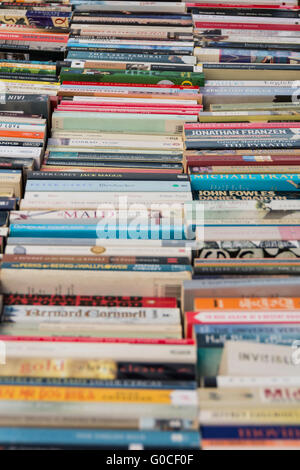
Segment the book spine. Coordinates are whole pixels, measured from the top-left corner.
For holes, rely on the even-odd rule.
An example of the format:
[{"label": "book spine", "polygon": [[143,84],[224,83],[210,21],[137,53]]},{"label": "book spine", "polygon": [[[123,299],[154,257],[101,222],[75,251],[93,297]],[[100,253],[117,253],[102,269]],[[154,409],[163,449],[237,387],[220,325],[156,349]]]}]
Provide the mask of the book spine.
[{"label": "book spine", "polygon": [[201,249],[198,255],[199,259],[217,259],[222,256],[231,259],[241,259],[246,256],[249,258],[261,260],[266,259],[275,259],[285,257],[290,259],[295,258],[300,258],[300,248],[289,247],[283,248],[273,248],[273,249],[249,247],[241,248],[236,247],[232,249],[227,249],[220,246],[215,248],[214,247]]},{"label": "book spine", "polygon": [[[118,285],[113,283],[111,279],[115,276],[114,271],[99,271],[98,267],[95,271],[82,271],[78,270],[68,271],[68,276],[65,275],[66,271],[61,269],[59,263],[56,269],[34,269],[33,265],[26,271],[28,275],[24,276],[24,270],[17,267],[21,266],[17,264],[13,269],[11,264],[6,268],[2,265],[1,280],[3,293],[7,294],[13,292],[20,294],[40,294],[47,293],[51,295],[56,294],[59,292],[63,295],[67,295],[71,293],[74,295],[97,295],[99,292],[99,282],[101,282],[103,295],[139,295],[147,297],[174,297],[180,299],[181,293],[182,281],[191,279],[191,266],[188,267],[188,271],[184,270],[180,272],[157,272],[153,277],[153,272],[131,271],[119,270]],[[163,337],[172,338],[179,338],[172,333],[166,331]],[[142,336],[145,337],[145,330]],[[149,336],[146,331],[146,336]]]},{"label": "book spine", "polygon": [[165,63],[186,64],[195,65],[195,58],[192,56],[168,55],[166,54],[160,55],[158,54],[149,56],[149,54],[137,53],[129,54],[131,53],[112,53],[92,51],[68,51],[67,60],[71,59],[72,60],[93,60],[106,61],[106,60],[119,62],[119,61],[127,63],[145,62],[158,63]]},{"label": "book spine", "polygon": [[108,224],[107,219],[102,222],[100,221],[96,225],[63,224],[11,224],[10,229],[10,236],[15,237],[36,237],[75,238],[82,239],[86,238],[90,239],[97,238],[138,239],[154,239],[183,240],[188,239],[189,235],[185,226],[168,226],[161,224],[154,223],[150,221],[135,228],[129,227],[124,224],[112,223]]},{"label": "book spine", "polygon": [[244,200],[255,201],[268,202],[278,200],[296,200],[298,197],[298,193],[292,191],[288,192],[282,191],[226,191],[194,191],[194,199],[203,201],[222,200]]},{"label": "book spine", "polygon": [[265,426],[261,425],[255,426],[251,425],[247,426],[219,426],[206,426],[202,426],[202,435],[203,439],[246,439],[251,441],[276,440],[286,439],[291,440],[299,440],[300,430],[300,426],[294,426],[290,425],[284,426]]},{"label": "book spine", "polygon": [[70,324],[84,322],[85,324],[102,322],[108,324],[137,323],[164,323],[168,324],[180,322],[180,313],[179,309],[166,309],[130,307],[80,307],[58,306],[53,307],[49,306],[27,306],[15,305],[9,306],[5,305],[3,311],[2,316],[3,322],[18,323],[29,323],[38,324],[44,321],[49,322]]},{"label": "book spine", "polygon": [[168,346],[180,346],[181,348],[185,346],[195,346],[195,341],[191,339],[185,339],[149,338],[122,338],[114,337],[110,338],[102,337],[96,338],[84,337],[56,336],[58,337],[35,336],[22,336],[0,335],[1,340],[8,342],[19,342],[23,343],[32,342],[46,342],[50,344],[54,342],[57,343],[86,343],[90,344],[95,343],[100,343],[98,344],[107,343],[118,344],[122,343],[134,345],[155,345],[159,346],[163,345]]},{"label": "book spine", "polygon": [[73,263],[72,265],[60,263],[32,263],[4,262],[2,265],[2,269],[25,269],[32,270],[30,269],[45,270],[52,270],[89,271],[118,271],[125,272],[123,271],[132,272],[155,272],[159,273],[168,272],[178,273],[183,272],[191,272],[191,265],[112,265],[92,263],[87,264]]},{"label": "book spine", "polygon": [[267,260],[273,262],[268,264],[266,259],[264,259],[263,263],[261,259],[255,260],[257,264],[252,263],[244,264],[234,264],[224,263],[223,265],[213,261],[209,264],[202,264],[203,260],[196,261],[195,268],[195,273],[204,275],[215,274],[229,275],[242,274],[254,275],[256,274],[283,275],[287,275],[291,276],[300,274],[300,265],[297,264],[297,259],[293,260],[293,263],[280,263],[281,259]]},{"label": "book spine", "polygon": [[[229,325],[203,325],[199,324],[194,326],[195,336],[207,334],[213,334],[222,335],[230,333],[238,332],[241,327],[241,331],[252,334],[259,332],[266,335],[278,334],[279,335],[284,336],[286,335],[292,337],[296,334],[300,327],[299,325],[290,325],[289,327],[286,325],[283,326],[279,325],[255,325],[247,324],[241,326],[237,324]],[[256,299],[259,301],[261,299]]]},{"label": "book spine", "polygon": [[277,138],[274,134],[274,137],[272,138],[262,140],[248,139],[249,140],[243,139],[239,140],[239,139],[222,139],[215,140],[211,138],[210,140],[190,140],[185,141],[185,146],[187,150],[199,149],[203,149],[208,150],[213,149],[217,150],[238,149],[249,150],[247,149],[255,150],[268,149],[269,153],[274,149],[300,149],[300,141],[291,139]]},{"label": "book spine", "polygon": [[[17,401],[22,400],[22,396],[26,397],[26,392],[29,392],[29,401],[33,401],[50,402],[54,400],[58,402],[76,402],[80,401],[83,403],[99,403],[104,402],[109,403],[128,402],[148,404],[160,404],[180,406],[181,405],[192,406],[196,406],[196,392],[193,390],[176,393],[176,390],[152,390],[148,392],[143,390],[122,389],[124,390],[113,389],[103,390],[99,388],[89,389],[85,389],[74,387],[71,394],[69,387],[29,387],[7,386],[2,388],[2,392],[1,401]],[[187,405],[188,398],[190,400]]]},{"label": "book spine", "polygon": [[293,63],[293,60],[300,60],[300,53],[292,50],[287,50],[259,49],[261,48],[255,49],[232,48],[225,48],[220,49],[206,48],[195,48],[195,55],[200,61],[211,62],[229,63],[233,62],[250,63],[279,63],[288,64]]},{"label": "book spine", "polygon": [[[79,152],[57,151],[54,150],[49,152],[48,159],[68,159],[72,160],[76,159],[81,160],[81,159],[85,160],[92,159],[90,160],[109,161],[145,161],[158,162],[162,161],[167,162],[181,162],[183,157],[182,153],[179,152],[175,153],[164,153],[163,151],[160,153],[148,152],[118,152],[114,153],[110,152]],[[43,172],[40,172],[41,178],[43,177]],[[27,176],[32,176],[31,174]]]},{"label": "book spine", "polygon": [[[238,166],[267,166],[265,167],[281,165],[283,166],[288,165],[300,165],[300,156],[287,155],[283,156],[278,155],[270,156],[259,155],[255,156],[250,155],[248,156],[237,156],[231,156],[219,158],[217,156],[205,157],[205,156],[197,158],[197,157],[186,157],[187,166],[190,167],[197,166],[201,167],[210,166],[231,166],[229,165]],[[28,176],[30,176],[30,172]]]},{"label": "book spine", "polygon": [[8,211],[15,210],[16,206],[16,199],[12,199],[4,200],[1,198],[0,199],[0,211]]},{"label": "book spine", "polygon": [[[85,167],[89,167],[93,168],[93,172],[95,172],[98,166],[100,172],[107,171],[106,168],[110,168],[114,169],[123,168],[128,170],[132,169],[133,172],[137,172],[140,168],[144,169],[148,169],[171,170],[181,170],[180,175],[182,172],[182,164],[178,163],[145,162],[131,162],[106,161],[85,159],[83,158],[76,161],[71,159],[63,160],[65,159],[61,159],[48,158],[44,163],[45,167],[46,166],[56,167],[49,170],[52,171],[58,171],[57,167],[71,167],[74,172],[74,168],[78,167],[79,171],[85,171],[81,168]],[[43,172],[46,170],[42,167]],[[64,169],[63,169],[63,171],[69,171]]]},{"label": "book spine", "polygon": [[177,432],[159,431],[144,431],[141,433],[133,431],[106,430],[62,429],[21,428],[7,428],[3,427],[0,431],[0,439],[1,445],[29,447],[36,446],[40,448],[46,447],[65,448],[75,448],[78,446],[85,449],[92,448],[118,448],[129,449],[134,444],[139,446],[139,448],[168,448],[166,449],[178,448],[199,449],[199,437],[198,432],[194,431]]},{"label": "book spine", "polygon": [[294,24],[280,24],[264,23],[257,21],[257,23],[253,23],[249,24],[245,19],[245,23],[239,22],[221,22],[217,19],[213,21],[208,21],[198,20],[194,16],[194,25],[196,29],[228,29],[248,30],[252,30],[280,31],[289,31],[287,32],[296,31],[300,31],[296,20]]},{"label": "book spine", "polygon": [[26,192],[34,192],[38,191],[42,192],[46,191],[47,192],[56,191],[65,193],[82,191],[85,192],[103,192],[107,191],[132,192],[139,191],[154,192],[158,191],[165,192],[186,192],[190,191],[190,184],[187,178],[177,179],[176,183],[172,181],[157,181],[153,180],[147,181],[140,181],[140,179],[135,178],[127,179],[126,176],[113,179],[103,178],[103,181],[96,181],[100,178],[96,180],[86,181],[77,178],[73,181],[68,179],[64,180],[59,180],[51,179],[51,181],[46,181],[38,179],[28,179],[26,187]]},{"label": "book spine", "polygon": [[281,313],[272,311],[256,312],[249,313],[244,311],[228,311],[224,317],[224,312],[211,312],[201,311],[199,312],[189,312],[186,314],[187,330],[187,337],[192,339],[193,325],[199,324],[208,325],[212,324],[229,325],[235,324],[239,325],[254,324],[265,325],[269,324],[273,325],[277,324],[286,325],[299,324],[300,314],[296,311],[285,311],[284,317]]},{"label": "book spine", "polygon": [[119,114],[119,118],[115,118],[110,116],[111,113],[102,114],[102,119],[99,119],[99,115],[86,117],[83,123],[82,116],[62,116],[58,113],[54,113],[53,116],[52,126],[53,130],[66,130],[64,131],[87,130],[101,132],[109,131],[124,132],[130,133],[130,132],[151,134],[155,133],[164,134],[181,134],[183,129],[184,116],[177,116],[177,118],[170,119],[170,115],[165,115],[165,117],[157,115],[150,115],[152,120],[141,120],[140,115]]},{"label": "book spine", "polygon": [[[10,222],[19,223],[24,223],[28,222],[32,223],[36,220],[39,222],[45,223],[49,220],[55,220],[55,223],[63,222],[63,223],[83,221],[89,223],[91,220],[95,222],[100,219],[104,218],[108,216],[121,218],[119,217],[127,211],[104,209],[103,210],[71,211],[73,210],[51,211],[16,211],[14,210],[10,212]],[[160,219],[161,217],[161,213],[158,209],[153,211],[146,211],[145,216],[145,220],[149,216]],[[128,216],[136,215],[136,211],[132,211],[128,210]],[[0,200],[0,207],[1,205],[1,198]]]},{"label": "book spine", "polygon": [[[93,379],[60,378],[31,377],[8,376],[6,377],[0,377],[0,386],[34,386],[38,387],[45,386],[61,387],[104,388],[114,388],[119,389],[126,388],[130,389],[169,390],[175,389],[178,390],[191,390],[196,388],[196,382],[185,380],[178,381],[174,380],[160,380],[124,379],[109,380]],[[3,422],[0,416],[0,423],[4,423]],[[41,417],[37,418],[41,421]]]},{"label": "book spine", "polygon": [[[21,381],[28,382],[25,386],[33,386],[43,379],[40,390],[44,387],[61,387],[61,393],[67,394],[68,387],[75,387],[80,394],[79,388],[93,388],[101,390],[103,383],[103,388],[121,389],[122,383],[132,381],[132,385],[129,388],[128,393],[133,387],[134,382],[148,383],[150,385],[152,381],[165,382],[165,389],[171,390],[171,383],[173,382],[177,390],[177,383],[182,389],[186,388],[193,392],[195,376],[195,366],[191,364],[179,363],[181,364],[173,363],[163,364],[152,361],[148,363],[140,361],[127,362],[121,361],[117,362],[104,359],[100,360],[95,359],[79,360],[61,360],[46,358],[41,359],[24,357],[20,360],[16,358],[8,359],[7,365],[2,369],[0,381],[2,380],[4,385],[5,380],[9,381],[13,379]],[[165,393],[154,385],[153,389],[157,389],[157,393],[162,395],[163,397],[168,398],[168,392]],[[12,389],[16,390],[21,383],[16,383]],[[166,386],[168,381],[170,381],[169,386]],[[105,367],[107,367],[107,372],[105,372]],[[118,392],[115,390],[116,397]],[[178,378],[180,374],[180,381]]]},{"label": "book spine", "polygon": [[[270,170],[269,170],[267,166],[242,166],[240,165],[236,166],[232,165],[230,166],[205,166],[201,167],[197,166],[193,166],[189,168],[189,173],[198,175],[203,174],[247,174],[251,172],[253,174],[268,174]],[[293,173],[297,174],[300,173],[300,166],[284,166],[280,165],[272,168],[272,174],[278,174]]]},{"label": "book spine", "polygon": [[205,15],[226,16],[235,16],[244,17],[245,21],[247,21],[247,16],[255,17],[260,18],[258,17],[268,18],[266,17],[275,18],[277,17],[282,18],[296,18],[300,17],[300,12],[297,10],[291,10],[278,8],[274,8],[271,4],[269,8],[260,8],[258,3],[256,7],[251,8],[246,5],[244,6],[239,5],[235,8],[230,4],[225,7],[224,3],[220,2],[220,3],[214,2],[216,3],[215,8],[212,4],[211,8],[209,5],[204,8],[201,5],[196,8],[192,8],[192,13],[199,15]]},{"label": "book spine", "polygon": [[102,306],[113,307],[139,307],[143,308],[147,307],[158,308],[177,308],[177,304],[176,299],[168,298],[152,298],[134,297],[94,296],[96,297],[88,296],[67,296],[27,295],[19,295],[12,294],[4,296],[4,305],[26,305],[69,306],[89,306],[98,307]]},{"label": "book spine", "polygon": [[[98,180],[134,180],[169,181],[180,182],[189,181],[187,175],[171,175],[167,174],[155,175],[143,175],[131,173],[130,175],[124,175],[123,173],[115,172],[114,174],[100,173],[95,174],[92,172],[88,174],[87,173],[69,172],[64,173],[58,172],[48,172],[45,176],[45,172],[34,172],[30,171],[27,175],[27,181],[32,180]],[[162,158],[160,155],[158,160]],[[173,159],[176,161],[176,158]],[[300,158],[299,161],[300,164]]]},{"label": "book spine", "polygon": [[[225,333],[220,334],[219,332],[210,332],[210,334],[206,334],[197,333],[197,347],[200,349],[210,349],[210,351],[215,350],[217,353],[217,349],[221,353],[219,358],[221,361],[221,356],[223,347],[227,341],[250,341],[254,343],[258,342],[262,344],[269,344],[270,339],[270,333],[268,332],[266,333],[258,331],[254,331],[252,332],[247,329],[241,331],[228,331],[224,334]],[[289,335],[280,335],[277,331],[277,336],[272,340],[271,344],[276,345],[292,346],[292,344],[297,338],[298,333]],[[199,370],[206,365],[204,359],[203,363],[198,362],[198,370]],[[206,375],[202,373],[203,369],[202,369],[199,375]],[[217,364],[219,367],[220,363]],[[218,370],[217,367],[216,374]]]},{"label": "book spine", "polygon": [[[31,255],[5,254],[1,261],[10,262],[26,262],[30,263],[41,262],[47,262],[51,261],[53,263],[59,262],[60,263],[89,263],[112,264],[145,264],[168,265],[179,264],[188,265],[190,260],[186,257],[171,257],[139,256],[96,256],[98,255],[91,256],[69,255],[71,256],[48,255]],[[1,211],[0,213],[0,224],[1,222]],[[5,226],[6,219],[3,224]]]},{"label": "book spine", "polygon": [[297,192],[300,188],[300,176],[296,174],[257,174],[227,175],[221,175],[218,174],[214,175],[190,175],[192,190],[210,190],[208,191],[216,190],[245,191],[249,190],[262,191],[290,191]]}]

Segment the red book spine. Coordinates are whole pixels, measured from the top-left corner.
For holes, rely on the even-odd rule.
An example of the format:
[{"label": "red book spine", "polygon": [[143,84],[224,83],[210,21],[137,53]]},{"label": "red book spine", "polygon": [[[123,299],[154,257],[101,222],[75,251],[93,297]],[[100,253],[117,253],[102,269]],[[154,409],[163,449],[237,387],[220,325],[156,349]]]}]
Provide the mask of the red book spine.
[{"label": "red book spine", "polygon": [[195,21],[195,28],[204,29],[202,28],[217,29],[228,29],[251,30],[260,30],[293,31],[299,31],[300,29],[298,24],[289,24],[291,25],[286,24],[256,23],[237,23],[239,22],[234,23],[226,22],[228,23],[223,22],[211,21]]},{"label": "red book spine", "polygon": [[[88,171],[100,173],[112,173],[116,171],[116,167],[110,167],[112,168],[104,167],[100,167],[100,168],[89,166],[87,161],[86,167],[83,165],[78,167],[66,166],[62,166],[58,167],[49,165],[49,167],[45,166],[41,168],[41,172],[53,172],[51,171],[61,172],[70,171],[70,168],[72,168],[72,171]],[[118,173],[151,173],[160,174],[162,170],[160,169],[154,169],[150,168],[146,169],[138,168],[118,168]],[[173,174],[181,174],[183,169],[168,169],[164,168],[163,171],[164,173]]]},{"label": "red book spine", "polygon": [[4,296],[4,305],[28,305],[77,306],[101,306],[126,307],[159,308],[177,308],[177,302],[175,298],[169,298],[123,297],[87,296],[72,296],[38,295],[26,295],[10,294]]},{"label": "red book spine", "polygon": [[247,157],[245,158],[241,156],[228,157],[228,156],[218,158],[216,157],[207,158],[187,157],[187,166],[190,167],[197,166],[201,167],[206,166],[258,166],[269,166],[276,165],[274,166],[287,165],[300,165],[300,156],[292,156],[289,155],[285,156],[259,156]]},{"label": "red book spine", "polygon": [[190,339],[148,339],[149,338],[143,339],[117,338],[88,338],[80,337],[76,338],[70,337],[42,337],[20,336],[0,336],[0,341],[6,341],[39,342],[78,343],[119,343],[134,344],[157,345],[163,345],[186,346],[195,344],[194,340]]},{"label": "red book spine", "polygon": [[294,10],[296,11],[300,9],[299,6],[290,5],[286,5],[283,1],[281,5],[274,5],[258,4],[252,3],[254,4],[237,4],[234,0],[231,4],[225,3],[227,4],[221,3],[223,2],[217,3],[219,2],[208,4],[204,2],[198,2],[186,3],[188,8],[220,8],[222,9],[227,8],[231,9],[232,8],[259,9],[263,9],[290,10]]},{"label": "red book spine", "polygon": [[104,107],[109,108],[107,107],[124,108],[151,108],[161,110],[177,110],[198,111],[202,109],[202,105],[191,105],[171,104],[173,103],[167,104],[151,103],[153,102],[149,101],[146,103],[117,103],[112,101],[110,102],[91,102],[75,101],[69,102],[71,101],[62,100],[60,104],[62,106],[74,107],[78,106],[83,107],[81,106],[100,108]]},{"label": "red book spine", "polygon": [[193,115],[198,116],[198,111],[193,110],[191,111],[184,111],[182,108],[177,110],[165,110],[149,108],[122,108],[121,112],[119,107],[103,108],[101,107],[95,108],[90,107],[88,110],[86,107],[64,106],[59,105],[57,108],[58,111],[73,111],[92,112],[128,114],[154,114],[177,115],[183,115],[181,116],[189,115]]},{"label": "red book spine", "polygon": [[17,41],[41,42],[52,42],[66,44],[68,41],[68,35],[58,35],[30,33],[23,33],[19,32],[15,33],[5,32],[7,33],[0,32],[0,40]]},{"label": "red book spine", "polygon": [[188,312],[185,314],[186,326],[186,337],[191,340],[193,336],[193,326],[199,324],[203,325],[208,324],[228,325],[233,324],[243,325],[250,324],[275,324],[299,324],[299,314],[296,312],[276,312],[272,311],[266,312],[241,312],[223,311],[219,312],[211,311],[205,311],[201,312]]}]

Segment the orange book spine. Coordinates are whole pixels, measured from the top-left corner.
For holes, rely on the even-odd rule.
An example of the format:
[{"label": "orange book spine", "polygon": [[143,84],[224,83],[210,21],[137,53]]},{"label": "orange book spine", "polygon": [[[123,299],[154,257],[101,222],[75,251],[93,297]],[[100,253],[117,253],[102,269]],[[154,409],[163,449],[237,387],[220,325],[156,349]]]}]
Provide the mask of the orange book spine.
[{"label": "orange book spine", "polygon": [[290,297],[264,297],[260,298],[196,298],[194,302],[194,309],[197,310],[260,310],[295,310],[300,309],[300,298]]},{"label": "orange book spine", "polygon": [[44,139],[45,134],[43,133],[45,132],[30,132],[22,131],[4,130],[0,130],[0,137],[10,137],[21,138],[40,139]]}]

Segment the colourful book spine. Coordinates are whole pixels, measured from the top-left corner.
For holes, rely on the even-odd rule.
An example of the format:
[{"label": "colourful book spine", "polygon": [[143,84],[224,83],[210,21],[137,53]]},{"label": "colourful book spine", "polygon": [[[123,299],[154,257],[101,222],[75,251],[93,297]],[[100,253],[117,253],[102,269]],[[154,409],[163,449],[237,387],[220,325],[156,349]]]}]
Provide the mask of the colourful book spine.
[{"label": "colourful book spine", "polygon": [[190,175],[192,190],[251,190],[274,191],[300,191],[300,174],[217,174],[209,175],[205,174],[199,175]]},{"label": "colourful book spine", "polygon": [[121,431],[108,430],[60,429],[20,428],[8,428],[2,427],[0,430],[0,441],[1,445],[7,446],[11,445],[16,446],[22,446],[55,447],[59,448],[70,447],[74,448],[78,447],[91,448],[125,448],[130,449],[133,445],[137,445],[141,448],[165,448],[199,449],[200,445],[198,432],[194,431],[177,432],[159,431],[150,431],[136,432],[127,430]]}]

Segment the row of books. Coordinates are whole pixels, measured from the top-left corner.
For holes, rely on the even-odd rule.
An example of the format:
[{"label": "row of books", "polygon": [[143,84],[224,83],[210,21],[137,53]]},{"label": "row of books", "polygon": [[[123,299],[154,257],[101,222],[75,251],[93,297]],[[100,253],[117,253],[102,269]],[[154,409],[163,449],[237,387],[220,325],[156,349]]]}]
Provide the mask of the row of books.
[{"label": "row of books", "polygon": [[[193,55],[192,21],[184,3],[96,2],[73,4],[74,12],[65,49],[68,57],[55,65],[61,81],[51,118],[45,156],[26,176],[25,191],[20,198],[19,211],[10,211],[9,235],[2,260],[1,279],[3,301],[1,333],[6,349],[6,365],[0,369],[3,410],[0,442],[7,448],[19,447],[122,449],[200,449],[196,385],[196,348],[193,340],[184,339],[180,303],[183,281],[192,279],[192,245],[187,239],[189,225],[185,222],[183,204],[193,202],[189,177],[183,174],[183,127],[185,122],[195,122],[202,107],[199,87],[204,85],[204,76]],[[117,38],[112,36],[113,19],[119,16],[133,21],[133,26],[121,26]],[[96,21],[103,16],[108,19],[108,27],[100,28]],[[178,15],[189,21],[181,27]],[[154,22],[164,17],[162,27]],[[156,47],[161,54],[152,54]],[[196,80],[192,88],[190,79]]]},{"label": "row of books", "polygon": [[[205,86],[200,89],[204,111],[199,114],[199,123],[185,124],[185,168],[190,177],[194,197],[204,208],[204,224],[197,229],[197,239],[200,244],[195,252],[193,280],[184,282],[184,299],[183,303],[186,335],[196,341],[198,393],[200,411],[199,418],[203,449],[299,449],[299,425],[297,392],[299,385],[299,313],[297,297],[299,290],[298,253],[299,225],[299,167],[298,117],[299,107],[297,73],[299,61],[299,10],[276,10],[274,2],[270,9],[258,7],[230,8],[223,4],[209,12],[202,7],[193,9],[193,20],[196,45],[194,53],[206,73]],[[215,75],[210,74],[215,65]]]},{"label": "row of books", "polygon": [[188,337],[195,339],[197,346],[197,372],[199,385],[198,394],[200,411],[199,418],[202,439],[201,444],[204,450],[247,449],[295,449],[299,447],[298,433],[299,427],[299,402],[297,392],[299,388],[299,308],[298,297],[288,297],[299,292],[299,278],[293,280],[284,278],[262,276],[253,278],[201,279],[185,283],[186,332]]},{"label": "row of books", "polygon": [[[5,168],[5,182],[13,170],[19,172],[19,193],[3,193],[3,230],[9,233],[2,258],[1,275],[2,303],[1,346],[5,346],[6,364],[0,367],[1,398],[0,441],[5,447],[170,449],[279,448],[299,447],[298,391],[299,289],[299,207],[299,110],[297,79],[299,75],[299,8],[296,1],[256,0],[254,6],[245,1],[161,2],[71,1],[70,5],[38,3],[34,10],[37,17],[60,18],[61,26],[22,24],[4,28],[7,34],[19,33],[11,40],[5,36],[4,54],[17,47],[19,56],[3,57],[1,81],[7,86],[2,114],[13,127],[6,126],[5,142],[12,140],[23,163],[24,193],[20,167]],[[34,154],[36,139],[28,136],[24,145],[6,131],[21,132],[38,122],[44,126],[43,143]],[[31,4],[25,7],[22,18],[32,18]],[[25,165],[25,149],[30,151],[31,165]],[[16,15],[22,10],[12,3]]]}]

